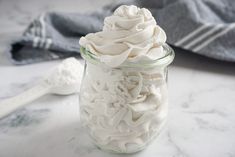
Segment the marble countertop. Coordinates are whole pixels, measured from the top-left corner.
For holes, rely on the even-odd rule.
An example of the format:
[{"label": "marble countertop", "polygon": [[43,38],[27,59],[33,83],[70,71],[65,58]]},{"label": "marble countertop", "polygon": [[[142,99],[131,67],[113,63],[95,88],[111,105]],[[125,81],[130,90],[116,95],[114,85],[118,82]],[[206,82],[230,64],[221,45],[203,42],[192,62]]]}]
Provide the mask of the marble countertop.
[{"label": "marble countertop", "polygon": [[[235,157],[235,64],[221,62],[180,51],[176,49],[176,57],[174,62],[169,69],[169,90],[170,94],[169,111],[169,116],[167,126],[165,130],[148,148],[141,152],[126,156],[139,157],[157,157]],[[79,120],[79,110],[78,95],[65,96],[47,95],[35,101],[5,118],[0,120],[0,157],[50,157],[54,156],[59,157],[95,157],[118,156],[120,155],[107,153],[100,150],[93,145],[81,127]],[[40,1],[32,0],[0,0],[0,95],[0,99],[13,96],[19,93],[35,84],[49,68],[59,63],[61,61],[54,61],[22,66],[16,66],[11,64],[4,53],[6,46],[6,42],[16,34],[22,31],[32,19],[36,17],[39,13],[50,10],[67,11],[89,11],[97,7],[104,5],[109,0],[86,0],[81,3],[75,0],[54,0],[48,1],[44,0]]]}]

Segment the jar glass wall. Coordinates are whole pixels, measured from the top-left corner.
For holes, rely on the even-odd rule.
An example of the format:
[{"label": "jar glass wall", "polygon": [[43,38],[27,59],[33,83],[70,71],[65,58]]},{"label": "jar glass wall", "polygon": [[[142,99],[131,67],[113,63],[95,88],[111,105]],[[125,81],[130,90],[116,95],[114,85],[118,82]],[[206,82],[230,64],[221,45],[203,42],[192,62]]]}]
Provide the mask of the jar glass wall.
[{"label": "jar glass wall", "polygon": [[167,73],[167,67],[172,61],[174,57],[174,51],[168,46],[164,44],[164,49],[167,53],[164,57],[154,61],[138,63],[125,63],[117,68],[111,68],[102,63],[90,53],[82,48],[81,50],[81,54],[86,61],[83,79],[80,92],[80,112],[81,122],[96,145],[102,149],[120,153],[132,153],[141,150],[155,138],[159,135],[166,121],[168,109]]}]

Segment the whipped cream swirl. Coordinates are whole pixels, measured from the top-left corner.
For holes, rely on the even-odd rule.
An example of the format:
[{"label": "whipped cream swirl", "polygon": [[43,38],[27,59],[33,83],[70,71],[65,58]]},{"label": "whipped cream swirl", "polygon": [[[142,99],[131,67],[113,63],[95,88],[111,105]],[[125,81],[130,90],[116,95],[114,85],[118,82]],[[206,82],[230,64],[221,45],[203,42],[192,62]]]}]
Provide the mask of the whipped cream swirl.
[{"label": "whipped cream swirl", "polygon": [[156,70],[152,71],[129,71],[112,68],[103,68],[88,62],[87,63],[86,73],[81,88],[80,97],[81,121],[96,144],[101,148],[117,152],[128,153],[132,153],[141,150],[159,134],[166,121],[168,110],[168,101],[167,88],[165,75],[163,71]]},{"label": "whipped cream swirl", "polygon": [[104,23],[103,30],[100,32],[87,34],[86,36],[81,38],[79,42],[82,47],[94,54],[100,59],[100,61],[111,67],[116,67],[120,65],[127,60],[131,62],[137,62],[141,60],[154,60],[163,57],[165,53],[162,46],[166,40],[166,35],[163,29],[162,29],[157,25],[155,20],[150,11],[144,8],[139,8],[135,6],[130,6],[122,5],[114,11],[113,15],[105,18]]},{"label": "whipped cream swirl", "polygon": [[105,18],[102,32],[91,33],[81,38],[79,42],[81,46],[91,53],[93,53],[99,60],[107,65],[99,64],[94,64],[91,62],[86,62],[85,71],[80,93],[80,103],[81,121],[86,128],[94,143],[96,143],[100,148],[122,153],[132,153],[141,150],[159,134],[166,121],[168,109],[168,98],[166,78],[167,74],[166,67],[143,68],[115,68],[126,62],[142,63],[142,61],[149,61],[158,59],[164,57],[166,52],[162,47],[166,40],[165,32],[157,25],[155,20],[152,15],[147,9],[134,6],[127,6],[123,5],[116,9],[113,15]]}]

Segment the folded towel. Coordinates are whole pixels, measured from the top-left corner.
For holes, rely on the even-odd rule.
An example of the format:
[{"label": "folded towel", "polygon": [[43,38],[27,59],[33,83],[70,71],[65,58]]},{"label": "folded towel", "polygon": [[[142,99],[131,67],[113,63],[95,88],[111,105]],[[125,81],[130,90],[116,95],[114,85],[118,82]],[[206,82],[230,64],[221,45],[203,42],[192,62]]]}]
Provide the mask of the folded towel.
[{"label": "folded towel", "polygon": [[211,1],[205,0],[157,0],[140,1],[130,0],[128,1],[120,1],[114,4],[106,6],[100,10],[90,14],[68,13],[49,12],[41,15],[31,23],[22,36],[15,42],[11,45],[12,47],[10,52],[13,60],[18,64],[23,64],[67,57],[79,55],[79,42],[80,37],[92,32],[96,32],[102,29],[104,18],[112,13],[116,8],[122,4],[132,4],[150,9],[150,10],[158,23],[166,32],[168,37],[167,42],[172,45],[189,51],[195,53],[221,60],[230,61],[235,62],[235,5],[234,0],[215,0]]}]

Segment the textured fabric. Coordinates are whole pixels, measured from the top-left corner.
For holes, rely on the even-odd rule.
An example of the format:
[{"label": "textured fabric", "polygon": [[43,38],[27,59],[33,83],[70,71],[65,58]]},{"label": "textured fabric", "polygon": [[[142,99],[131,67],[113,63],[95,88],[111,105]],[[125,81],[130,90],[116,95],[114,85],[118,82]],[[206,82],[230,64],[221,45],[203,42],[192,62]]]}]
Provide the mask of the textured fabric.
[{"label": "textured fabric", "polygon": [[53,12],[45,13],[41,15],[31,23],[22,36],[17,41],[12,44],[11,55],[16,64],[23,64],[67,57],[79,55],[79,42],[80,37],[92,32],[96,32],[101,30],[103,25],[103,21],[106,16],[111,15],[116,8],[122,4],[132,4],[150,9],[150,10],[158,23],[166,32],[167,36],[167,42],[172,45],[189,51],[216,59],[235,62],[235,5],[234,0],[159,0],[137,1],[131,0],[129,1],[119,1],[119,2],[105,7],[100,10],[90,14],[85,14],[73,13],[73,14]]}]

